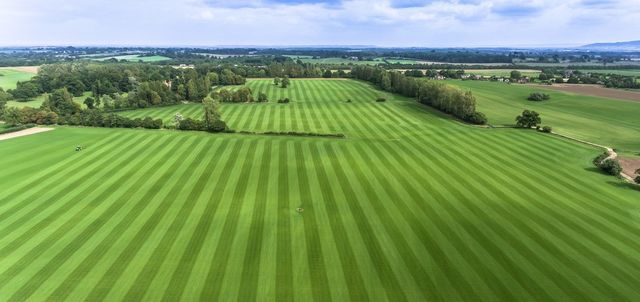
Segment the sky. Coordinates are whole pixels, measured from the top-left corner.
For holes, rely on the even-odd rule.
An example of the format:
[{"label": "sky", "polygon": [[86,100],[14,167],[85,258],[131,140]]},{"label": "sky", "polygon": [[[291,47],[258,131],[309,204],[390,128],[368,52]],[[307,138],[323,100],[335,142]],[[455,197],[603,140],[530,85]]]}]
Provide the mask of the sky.
[{"label": "sky", "polygon": [[69,0],[0,0],[0,46],[41,45],[129,45],[152,46],[283,46],[334,45],[365,45],[392,47],[575,46],[589,43],[640,40],[640,0],[534,0],[518,1],[496,0],[325,0]]}]

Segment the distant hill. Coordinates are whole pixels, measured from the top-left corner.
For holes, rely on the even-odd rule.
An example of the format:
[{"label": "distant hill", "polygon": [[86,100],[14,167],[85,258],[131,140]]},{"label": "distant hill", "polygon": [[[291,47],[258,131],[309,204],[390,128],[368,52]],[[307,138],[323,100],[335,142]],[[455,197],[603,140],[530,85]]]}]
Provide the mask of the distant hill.
[{"label": "distant hill", "polygon": [[580,48],[594,49],[603,50],[636,51],[640,51],[640,40],[635,41],[620,42],[606,43],[597,43],[585,45]]}]

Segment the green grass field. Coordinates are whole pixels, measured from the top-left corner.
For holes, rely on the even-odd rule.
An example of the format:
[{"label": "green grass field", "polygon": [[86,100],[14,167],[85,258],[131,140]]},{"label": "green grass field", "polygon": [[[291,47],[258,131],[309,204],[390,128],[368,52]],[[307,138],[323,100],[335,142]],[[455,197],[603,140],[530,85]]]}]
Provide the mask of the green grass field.
[{"label": "green grass field", "polygon": [[[39,108],[45,100],[45,94],[43,94],[38,96],[32,100],[28,100],[23,102],[14,100],[7,102],[7,106],[18,107],[18,108],[27,107]],[[78,103],[84,108],[86,108],[86,105],[84,105],[84,100],[88,97],[92,95],[92,93],[87,91],[82,94],[84,95],[77,97],[73,97],[74,102]]]},{"label": "green grass field", "polygon": [[17,82],[22,81],[27,81],[31,79],[35,74],[28,72],[17,70],[10,69],[0,68],[0,88],[4,89],[5,91],[9,89],[15,89]]},{"label": "green grass field", "polygon": [[119,55],[121,56],[116,56],[99,58],[95,58],[92,60],[101,61],[105,61],[114,58],[118,60],[126,60],[134,62],[142,61],[143,62],[155,62],[162,61],[171,60],[171,58],[163,56],[156,55],[152,56],[128,55]]},{"label": "green grass field", "polygon": [[[448,83],[466,90],[472,91],[477,100],[478,110],[487,114],[490,123],[494,125],[515,125],[515,117],[525,109],[535,110],[541,114],[542,124],[552,126],[556,132],[593,142],[614,147],[623,151],[636,153],[640,151],[640,125],[637,120],[640,113],[640,103],[634,102],[579,95],[550,90],[531,86],[483,81],[446,81]],[[531,92],[543,92],[551,95],[551,100],[542,102],[533,102],[526,99]]]},{"label": "green grass field", "polygon": [[[506,77],[510,77],[512,69],[465,69],[465,74],[470,74],[486,76]],[[526,69],[519,69],[519,70],[523,76],[527,76],[533,78],[537,78],[541,72],[540,70]]]},{"label": "green grass field", "polygon": [[579,71],[584,72],[597,73],[612,74],[616,74],[626,76],[631,76],[640,77],[640,69],[619,69],[603,70],[595,69],[591,70],[587,69],[582,69]]},{"label": "green grass field", "polygon": [[[248,82],[255,91],[266,91],[273,98],[287,95],[295,101],[287,105],[267,104],[223,104],[223,116],[237,130],[296,130],[346,133],[347,139],[285,137],[191,132],[58,127],[55,131],[0,142],[0,293],[3,300],[170,301],[292,301],[515,301],[631,301],[640,299],[640,193],[623,182],[594,171],[589,160],[601,151],[532,131],[509,129],[483,129],[463,125],[404,98],[389,95],[386,104],[373,101],[381,93],[360,82],[341,80],[294,80],[288,89],[275,88],[268,79]],[[78,144],[87,148],[79,153],[73,150]]]}]

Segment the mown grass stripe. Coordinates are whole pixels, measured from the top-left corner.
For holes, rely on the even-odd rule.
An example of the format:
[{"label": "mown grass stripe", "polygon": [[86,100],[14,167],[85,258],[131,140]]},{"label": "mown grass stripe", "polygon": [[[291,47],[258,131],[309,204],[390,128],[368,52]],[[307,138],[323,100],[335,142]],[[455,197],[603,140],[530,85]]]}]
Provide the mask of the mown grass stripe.
[{"label": "mown grass stripe", "polygon": [[310,151],[316,173],[320,186],[320,191],[322,195],[322,200],[328,213],[334,217],[329,222],[339,255],[343,274],[347,284],[349,296],[352,301],[364,301],[369,300],[365,287],[362,275],[350,242],[347,236],[347,232],[341,219],[335,202],[336,198],[331,186],[330,181],[324,168],[317,146],[314,144],[310,146]]},{"label": "mown grass stripe", "polygon": [[[0,257],[7,257],[22,246],[36,234],[48,227],[58,217],[63,213],[70,214],[68,210],[75,205],[74,199],[81,198],[92,192],[95,186],[99,185],[101,181],[96,174],[92,174],[90,170],[94,168],[99,171],[121,158],[120,154],[117,152],[108,157],[97,160],[88,165],[83,166],[85,169],[84,174],[76,175],[72,178],[65,180],[71,182],[59,191],[50,195],[43,202],[38,204],[26,213],[4,227],[0,232],[4,235],[2,239],[5,245],[0,250]],[[55,201],[76,191],[82,191],[73,195],[64,204],[57,204]],[[120,146],[119,150],[125,150],[134,145],[131,140],[128,144]],[[95,180],[92,186],[85,187],[79,186],[86,181]],[[25,230],[12,238],[9,235],[16,230]],[[45,217],[41,217],[37,215],[48,215]],[[30,226],[27,230],[23,229]]]},{"label": "mown grass stripe", "polygon": [[[247,189],[248,179],[244,177],[237,181],[228,212],[225,218],[225,222],[221,232],[221,236],[216,247],[205,281],[206,287],[201,291],[200,298],[203,300],[217,299],[220,294],[221,288],[227,267],[226,263],[231,252],[231,247],[236,235],[235,231],[237,227],[237,222]],[[240,175],[248,175],[256,152],[249,152],[243,162]],[[256,141],[250,141],[249,150],[255,150],[256,145]]]},{"label": "mown grass stripe", "polygon": [[[211,178],[216,167],[220,162],[220,157],[208,156],[208,160],[199,175],[193,189],[189,193],[186,197],[183,205],[166,232],[145,265],[143,270],[138,275],[124,298],[126,301],[139,301],[143,299],[151,283],[157,275],[162,263],[166,260],[168,254],[178,235],[191,215],[195,207],[195,203],[199,200],[204,191],[204,188]],[[216,155],[219,149],[224,149],[228,141],[216,144],[214,149],[207,150]]]},{"label": "mown grass stripe", "polygon": [[261,150],[262,158],[260,161],[260,170],[258,178],[257,191],[255,196],[253,214],[251,220],[251,225],[245,253],[242,274],[243,277],[241,281],[238,300],[243,301],[255,301],[257,297],[259,271],[263,246],[265,214],[266,201],[262,199],[267,195],[267,186],[270,171],[272,142],[266,142],[263,150]]},{"label": "mown grass stripe", "polygon": [[[226,188],[230,178],[222,174],[218,176],[215,184],[211,187],[215,188],[207,198],[207,205],[205,209],[199,216],[197,224],[179,261],[180,265],[175,268],[162,298],[163,301],[171,301],[180,300],[183,295],[185,288],[197,259],[207,238],[210,227],[215,215],[218,211],[220,203],[220,198],[217,194],[222,195],[222,191]],[[239,165],[240,161],[232,160],[233,156],[228,155],[221,158],[221,162],[226,163],[220,171],[229,171],[229,176],[233,173],[236,165]],[[239,151],[247,149],[243,147],[244,141],[233,141],[233,145],[228,147],[230,154],[243,156]]]},{"label": "mown grass stripe", "polygon": [[[87,300],[94,301],[100,301],[104,299],[112,288],[115,283],[122,274],[142,246],[148,236],[150,231],[154,229],[164,216],[175,196],[181,188],[181,184],[185,182],[190,175],[191,170],[186,169],[178,181],[176,185],[172,186],[170,191],[158,205],[150,216],[131,240],[128,245],[124,248],[111,266],[99,281],[95,285],[93,289],[87,296]],[[173,179],[172,177],[181,165],[183,161],[174,161],[170,167],[161,176],[159,181],[155,183],[152,189],[148,190],[140,200],[153,200],[158,194],[168,181]],[[193,150],[198,145],[198,141],[194,140],[189,144],[177,144],[182,147],[188,146],[186,150]],[[192,158],[190,168],[192,169],[200,162]],[[137,212],[139,215],[146,207],[146,205]],[[135,219],[129,220],[129,227],[133,223]],[[205,149],[201,149],[200,152],[204,153]],[[142,224],[140,220],[137,224]]]},{"label": "mown grass stripe", "polygon": [[276,263],[276,301],[293,301],[293,294],[292,292],[295,288],[293,280],[291,237],[291,209],[289,185],[288,179],[289,163],[289,158],[287,150],[288,141],[282,140],[279,147],[278,189],[277,191],[278,201]]},{"label": "mown grass stripe", "polygon": [[[97,233],[107,220],[125,204],[121,202],[111,204],[107,210],[101,214],[100,218],[95,220],[87,226],[69,243],[33,276],[29,278],[29,282],[25,283],[11,298],[13,300],[23,300],[27,299],[58,269],[90,238]],[[93,204],[87,204],[84,208],[73,217],[62,227],[57,229],[56,232],[48,237],[53,242],[57,242],[65,234],[73,234],[76,232],[71,232],[71,228],[76,227],[79,220],[83,217],[90,216],[91,212],[97,209]],[[109,187],[104,189],[101,194],[95,197],[94,200],[107,200],[120,186],[120,181],[114,181]],[[118,165],[114,165],[112,169],[105,174],[112,175],[122,174],[118,180],[130,175],[121,171],[117,171],[123,169]],[[129,173],[134,172],[145,164],[142,162],[136,166],[133,166],[127,170]],[[130,153],[128,159],[123,158],[125,162],[140,154],[134,151]],[[163,144],[158,144],[155,150],[159,151]],[[41,242],[38,248],[44,249]],[[87,186],[91,188],[96,188],[96,186]]]},{"label": "mown grass stripe", "polygon": [[[312,199],[309,199],[310,202],[301,201],[301,205],[308,214],[303,214],[304,230],[308,264],[311,275],[313,296],[315,301],[330,301],[331,297],[326,272],[322,248],[317,230],[318,226],[314,213],[313,215],[314,205]],[[302,198],[310,197],[309,179],[306,172],[304,155],[301,144],[297,142],[294,146],[294,155],[297,167],[300,193]]]},{"label": "mown grass stripe", "polygon": [[[132,220],[136,218],[141,210],[148,205],[148,201],[143,200],[139,200],[127,214],[122,217],[118,222],[91,251],[84,259],[67,277],[56,289],[50,296],[61,300],[65,299],[80,285],[78,280],[83,280],[102,258],[110,251],[110,247],[120,238],[129,227]],[[174,154],[182,147],[184,142],[188,141],[188,137],[179,138],[173,137],[169,142],[175,142],[171,148],[166,148],[165,141],[159,141],[159,145],[153,149],[150,153],[155,155],[145,162],[143,168],[137,165],[132,169],[138,174],[136,180],[130,186],[119,188],[117,191],[120,201],[118,205],[114,206],[102,214],[105,220],[112,217],[118,217],[111,211],[117,211],[116,207],[123,203],[127,204],[135,193],[145,186],[143,184],[150,183],[152,187],[150,191],[162,187],[162,183],[152,183],[156,180],[153,176],[157,173],[157,169],[165,168],[168,163],[166,159]],[[111,223],[108,220],[103,223]]]},{"label": "mown grass stripe", "polygon": [[[378,239],[374,232],[369,219],[366,216],[362,208],[360,199],[355,192],[343,167],[349,167],[349,165],[342,165],[340,161],[336,160],[331,162],[334,170],[339,179],[338,183],[347,198],[349,207],[356,220],[359,233],[367,247],[367,250],[373,262],[377,273],[382,282],[382,285],[385,289],[386,296],[389,301],[407,301],[407,297],[402,289],[399,281],[395,275],[388,259],[383,251],[382,244]],[[331,145],[327,144],[325,149],[330,158],[338,158],[334,149]]]},{"label": "mown grass stripe", "polygon": [[[105,138],[97,143],[95,148],[101,151],[84,156],[79,160],[72,156],[56,165],[44,170],[33,178],[13,187],[15,190],[11,192],[4,191],[5,196],[0,200],[0,204],[4,207],[13,204],[15,206],[5,210],[0,214],[0,221],[4,221],[8,217],[15,216],[18,209],[26,206],[29,204],[17,201],[29,200],[33,200],[39,196],[43,196],[46,192],[51,193],[50,188],[51,183],[57,178],[52,176],[62,176],[69,177],[77,174],[87,167],[86,165],[98,159],[108,153],[108,150],[103,148],[115,135]],[[26,193],[33,193],[29,196],[19,200],[16,198]],[[122,141],[133,134],[127,136],[120,136],[115,139],[118,141]],[[39,186],[44,188],[34,192]]]}]

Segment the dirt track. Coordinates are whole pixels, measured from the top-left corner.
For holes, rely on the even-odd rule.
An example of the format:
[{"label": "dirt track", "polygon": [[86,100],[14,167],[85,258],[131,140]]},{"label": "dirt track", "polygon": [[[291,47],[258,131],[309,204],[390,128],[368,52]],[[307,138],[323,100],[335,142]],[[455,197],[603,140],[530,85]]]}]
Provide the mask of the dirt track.
[{"label": "dirt track", "polygon": [[636,170],[640,169],[640,158],[624,157],[619,157],[618,159],[620,162],[623,169],[623,173],[632,177],[634,177],[635,173]]},{"label": "dirt track", "polygon": [[37,127],[35,128],[31,128],[19,131],[4,134],[0,134],[0,141],[23,136],[31,135],[43,132],[54,130],[54,128],[41,128]]},{"label": "dirt track", "polygon": [[576,84],[564,84],[542,85],[536,85],[532,85],[533,86],[548,89],[567,92],[584,95],[601,97],[625,100],[631,101],[640,102],[640,92],[620,89],[608,88],[598,85]]}]

